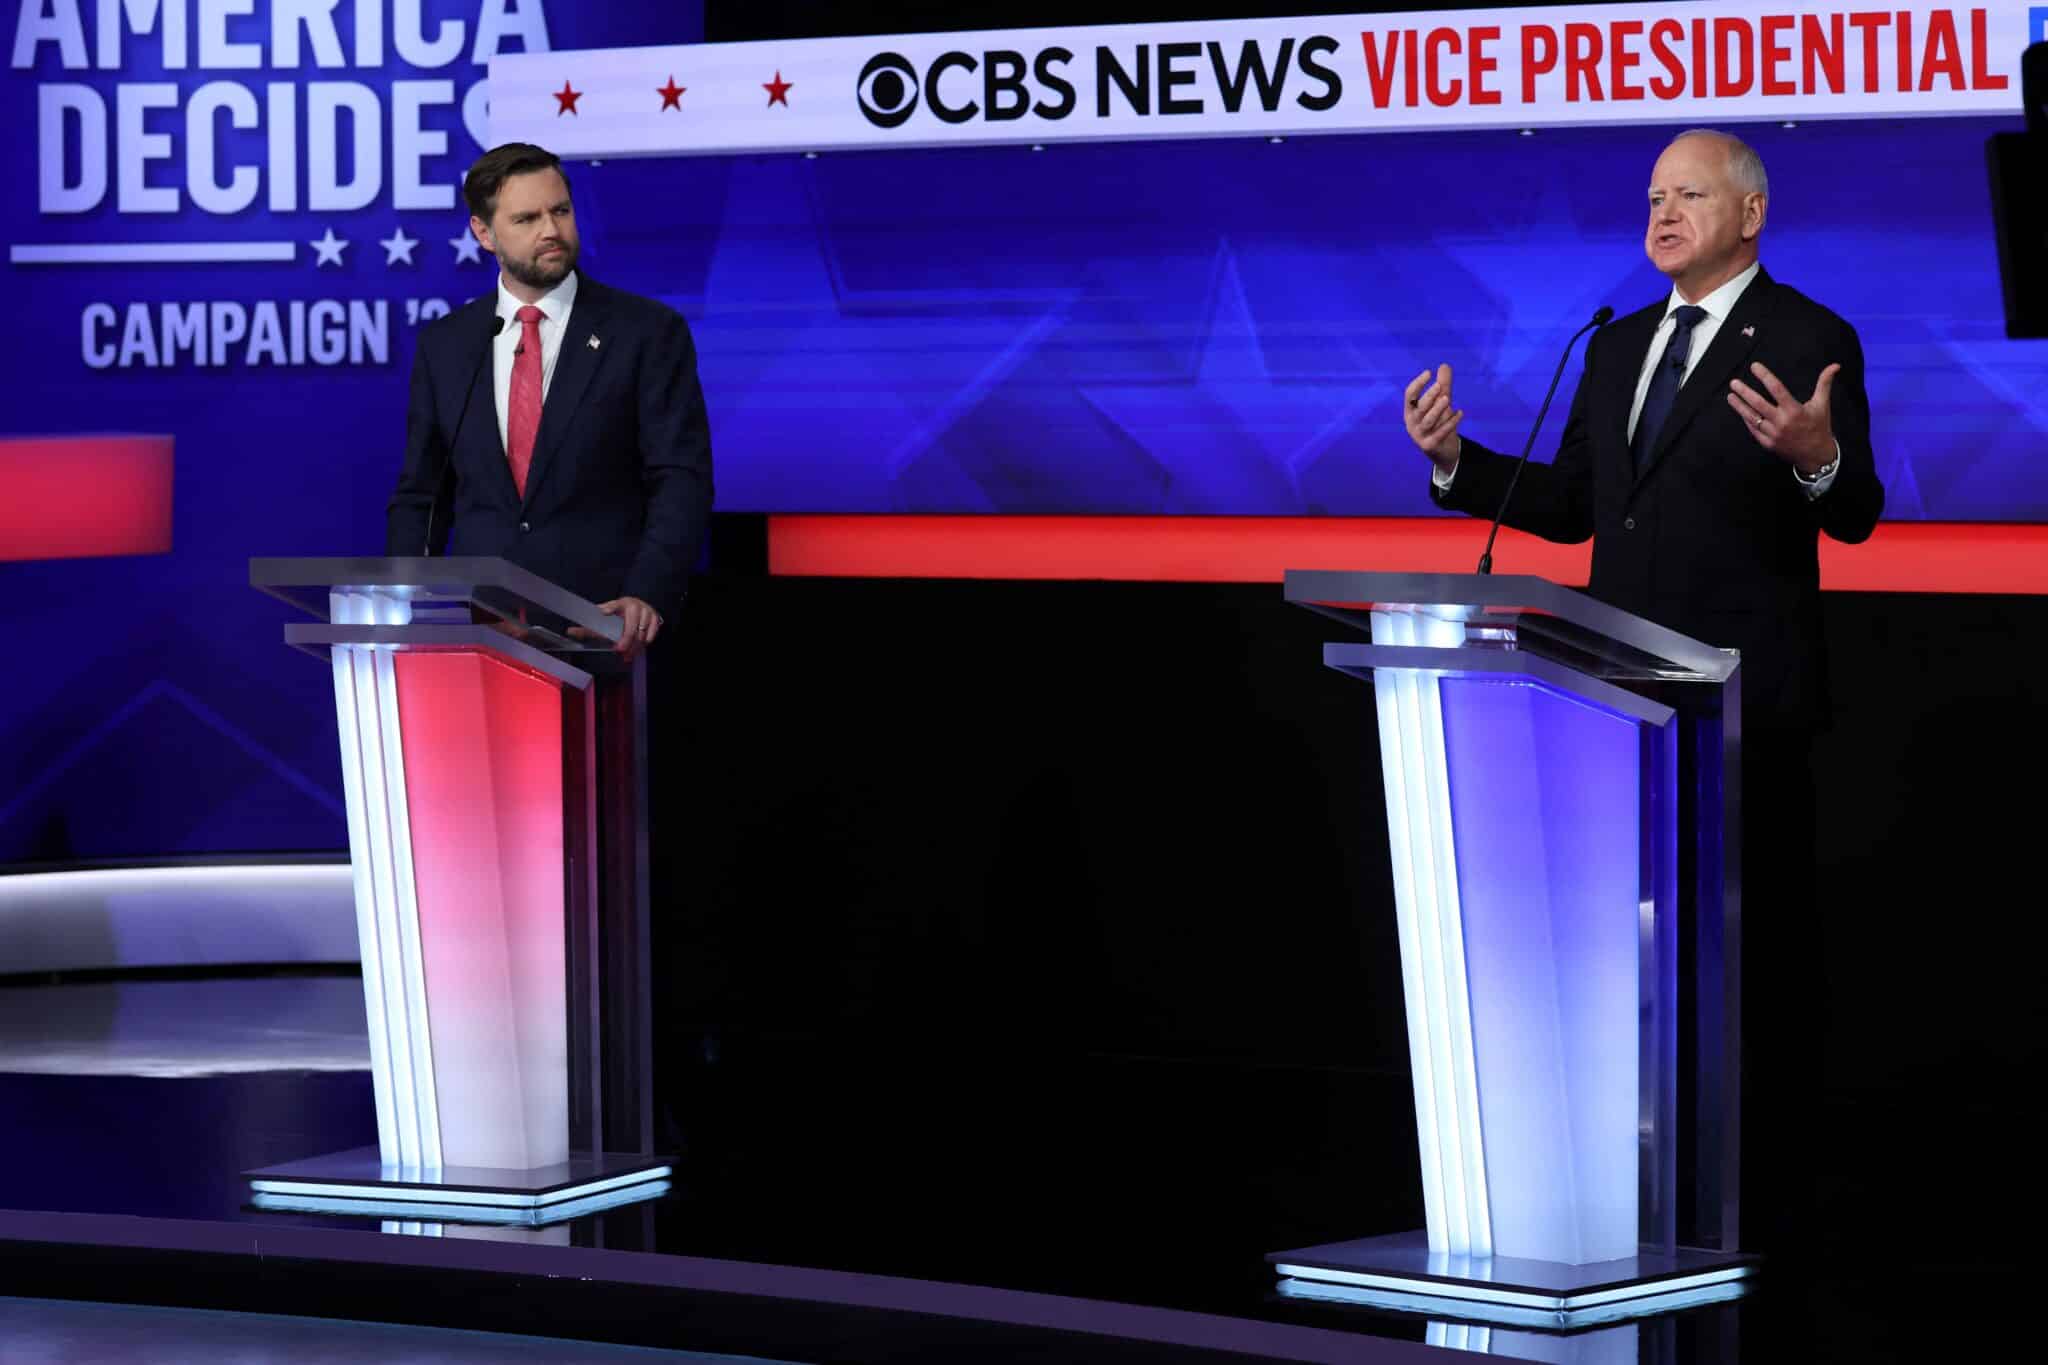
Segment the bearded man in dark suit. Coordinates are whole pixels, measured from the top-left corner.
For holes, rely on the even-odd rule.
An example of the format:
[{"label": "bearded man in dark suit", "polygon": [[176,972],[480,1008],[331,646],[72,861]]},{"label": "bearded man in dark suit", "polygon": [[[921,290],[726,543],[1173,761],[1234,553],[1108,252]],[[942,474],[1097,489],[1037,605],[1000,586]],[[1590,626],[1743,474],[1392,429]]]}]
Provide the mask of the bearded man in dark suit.
[{"label": "bearded man in dark suit", "polygon": [[[1708,643],[1742,651],[1744,1244],[1785,1251],[1808,1238],[1812,1174],[1787,1163],[1809,1147],[1818,1072],[1821,976],[1814,862],[1817,816],[1811,751],[1829,704],[1816,545],[1821,534],[1856,543],[1871,535],[1885,502],[1872,454],[1862,348],[1849,323],[1763,271],[1758,254],[1770,193],[1761,159],[1736,137],[1697,129],[1670,142],[1651,173],[1646,253],[1672,283],[1670,295],[1594,334],[1555,460],[1525,468],[1505,522],[1555,542],[1594,541],[1589,591],[1595,597]],[[1515,461],[1460,434],[1448,365],[1406,387],[1406,433],[1433,462],[1432,495],[1441,506],[1492,518],[1507,489]]]},{"label": "bearded man in dark suit", "polygon": [[709,431],[689,327],[666,305],[600,284],[576,269],[580,243],[567,178],[556,156],[531,144],[507,144],[483,154],[464,179],[471,231],[501,266],[496,289],[421,329],[412,376],[404,466],[388,508],[386,553],[397,556],[433,553],[504,557],[622,617],[625,630],[618,649],[629,658],[654,641],[666,618],[679,609],[708,524],[713,495]]}]

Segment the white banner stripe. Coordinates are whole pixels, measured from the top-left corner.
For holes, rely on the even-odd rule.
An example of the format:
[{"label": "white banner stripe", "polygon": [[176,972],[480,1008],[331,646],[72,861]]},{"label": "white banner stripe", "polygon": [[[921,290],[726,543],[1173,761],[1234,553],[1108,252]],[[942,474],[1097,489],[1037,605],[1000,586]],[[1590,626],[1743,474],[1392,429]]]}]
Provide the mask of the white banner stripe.
[{"label": "white banner stripe", "polygon": [[290,262],[296,258],[297,244],[291,241],[257,242],[110,243],[102,244],[20,244],[9,247],[10,263],[20,265],[168,263]]},{"label": "white banner stripe", "polygon": [[1171,23],[505,54],[490,61],[492,141],[533,141],[569,158],[1556,126],[2019,114],[2019,54],[2048,22],[2036,0],[1898,4],[1875,11],[1855,0],[1723,0],[1713,3],[1659,3]]}]

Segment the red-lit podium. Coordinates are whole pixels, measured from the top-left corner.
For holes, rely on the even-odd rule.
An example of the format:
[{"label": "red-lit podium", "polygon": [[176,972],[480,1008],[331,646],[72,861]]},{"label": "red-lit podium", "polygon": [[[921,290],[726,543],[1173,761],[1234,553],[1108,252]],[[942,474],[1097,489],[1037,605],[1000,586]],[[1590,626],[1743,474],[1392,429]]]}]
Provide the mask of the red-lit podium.
[{"label": "red-lit podium", "polygon": [[487,558],[252,559],[251,583],[318,618],[285,626],[286,643],[331,661],[334,683],[377,1118],[378,1146],[248,1172],[259,1206],[385,1215],[546,1222],[665,1191],[669,1162],[652,1155],[644,663],[623,664],[613,648],[622,626],[587,602],[504,560]]}]

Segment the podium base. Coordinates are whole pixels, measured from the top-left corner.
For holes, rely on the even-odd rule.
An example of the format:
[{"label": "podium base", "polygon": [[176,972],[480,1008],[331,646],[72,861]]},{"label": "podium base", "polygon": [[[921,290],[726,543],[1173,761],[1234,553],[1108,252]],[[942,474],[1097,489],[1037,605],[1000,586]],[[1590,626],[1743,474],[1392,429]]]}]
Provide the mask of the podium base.
[{"label": "podium base", "polygon": [[244,1172],[257,1208],[371,1217],[428,1218],[541,1226],[666,1194],[673,1169],[672,1157],[574,1152],[565,1163],[529,1169],[441,1166],[430,1173],[383,1166],[377,1147],[365,1147]]},{"label": "podium base", "polygon": [[1751,1255],[1687,1248],[1667,1252],[1644,1247],[1633,1257],[1583,1265],[1512,1257],[1472,1258],[1430,1253],[1425,1233],[1416,1231],[1272,1253],[1266,1258],[1281,1278],[1277,1291],[1284,1297],[1346,1302],[1480,1322],[1560,1330],[1647,1316],[1743,1296],[1759,1262]]}]

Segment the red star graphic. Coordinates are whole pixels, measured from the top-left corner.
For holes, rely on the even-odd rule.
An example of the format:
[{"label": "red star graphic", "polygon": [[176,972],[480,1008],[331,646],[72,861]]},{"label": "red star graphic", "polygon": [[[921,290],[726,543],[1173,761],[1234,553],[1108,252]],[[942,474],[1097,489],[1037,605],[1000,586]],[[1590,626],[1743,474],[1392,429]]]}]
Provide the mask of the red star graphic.
[{"label": "red star graphic", "polygon": [[554,93],[559,105],[557,113],[558,117],[565,113],[572,114],[577,114],[576,102],[580,99],[583,92],[574,91],[569,82],[565,80],[563,91]]},{"label": "red star graphic", "polygon": [[656,88],[656,92],[663,97],[662,110],[674,108],[680,111],[679,96],[686,91],[687,87],[681,87],[676,85],[671,73],[665,86]]},{"label": "red star graphic", "polygon": [[783,81],[778,68],[772,83],[763,83],[763,88],[769,92],[768,106],[772,106],[779,103],[788,108],[787,91],[793,88],[793,84]]}]

